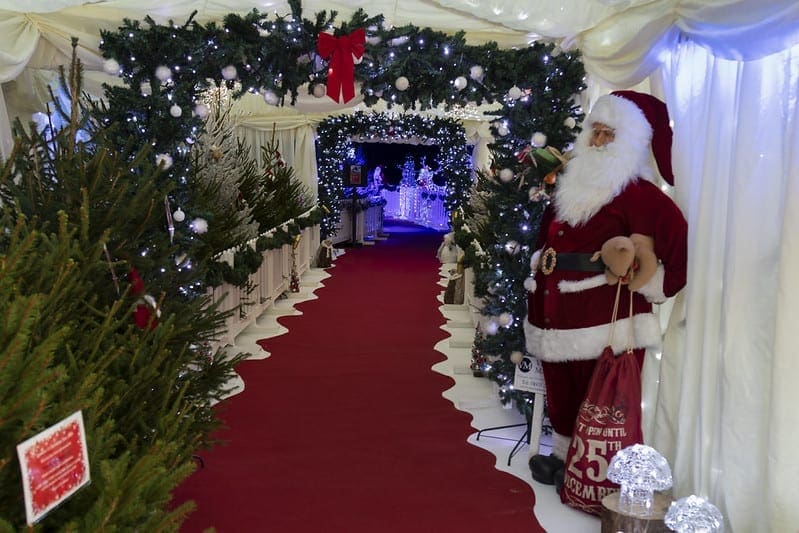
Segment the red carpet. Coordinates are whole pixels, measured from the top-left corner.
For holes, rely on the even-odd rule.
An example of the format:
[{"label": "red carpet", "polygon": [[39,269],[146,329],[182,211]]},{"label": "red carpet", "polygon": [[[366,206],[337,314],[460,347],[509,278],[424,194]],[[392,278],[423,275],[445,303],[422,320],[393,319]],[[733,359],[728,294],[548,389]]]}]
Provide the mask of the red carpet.
[{"label": "red carpet", "polygon": [[262,343],[273,355],[265,360],[243,362],[237,369],[246,383],[246,391],[223,402],[221,414],[228,428],[219,435],[229,443],[202,454],[206,464],[176,491],[175,501],[195,500],[198,507],[181,530],[196,533],[212,526],[220,533],[245,531],[294,532],[488,532],[543,531],[533,515],[534,495],[527,483],[494,469],[495,456],[464,441],[472,431],[469,415],[459,411],[440,394],[452,386],[452,380],[429,369],[444,357],[431,347],[447,335],[438,327],[445,322],[438,311],[438,263],[434,255],[442,236],[436,232],[391,234],[389,239],[370,247],[352,249],[338,259],[317,299],[298,305],[304,315],[279,319],[291,331]]}]

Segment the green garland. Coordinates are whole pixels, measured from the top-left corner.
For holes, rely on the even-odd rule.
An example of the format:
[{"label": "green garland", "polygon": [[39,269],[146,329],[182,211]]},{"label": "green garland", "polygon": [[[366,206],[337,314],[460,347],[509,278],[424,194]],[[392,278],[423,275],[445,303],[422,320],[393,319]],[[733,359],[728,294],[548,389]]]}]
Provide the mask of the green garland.
[{"label": "green garland", "polygon": [[340,205],[343,195],[343,165],[352,142],[362,140],[406,143],[415,139],[424,144],[434,144],[439,146],[440,154],[438,161],[447,185],[446,210],[452,211],[458,208],[467,200],[471,183],[470,156],[467,146],[464,128],[456,120],[422,115],[356,112],[350,115],[338,115],[321,122],[318,128],[318,146],[319,202],[328,209],[321,223],[322,235],[324,239],[335,231],[340,214]]},{"label": "green garland", "polygon": [[240,287],[247,287],[249,276],[257,272],[262,263],[262,252],[279,248],[285,245],[293,243],[296,236],[301,234],[303,229],[319,224],[323,217],[323,209],[316,207],[308,215],[298,218],[274,229],[257,238],[255,242],[255,248],[245,245],[235,252],[233,266],[223,262],[212,262],[209,267],[204,281],[210,286],[215,287],[225,283]]}]

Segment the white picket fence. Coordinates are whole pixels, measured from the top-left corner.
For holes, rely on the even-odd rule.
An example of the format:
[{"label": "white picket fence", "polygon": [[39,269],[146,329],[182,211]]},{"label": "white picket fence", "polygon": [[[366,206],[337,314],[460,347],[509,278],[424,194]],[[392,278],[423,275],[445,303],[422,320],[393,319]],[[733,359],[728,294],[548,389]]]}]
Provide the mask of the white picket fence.
[{"label": "white picket fence", "polygon": [[292,254],[294,254],[297,275],[300,276],[309,269],[320,244],[320,230],[318,225],[303,229],[302,236],[296,249],[290,244],[285,245],[280,248],[262,252],[263,261],[258,271],[250,275],[249,280],[254,289],[250,292],[225,283],[208,291],[214,303],[219,302],[219,309],[223,311],[234,310],[226,322],[226,330],[218,341],[218,346],[233,345],[237,335],[250,325],[289,288],[291,278]]},{"label": "white picket fence", "polygon": [[[356,218],[355,230],[356,234],[356,242],[362,243],[366,240],[374,240],[383,233],[383,222],[384,214],[382,205],[370,206],[366,209],[358,212]],[[333,237],[331,239],[334,244],[351,241],[352,225],[351,210],[349,206],[349,200],[345,200],[342,204],[340,222]]]}]

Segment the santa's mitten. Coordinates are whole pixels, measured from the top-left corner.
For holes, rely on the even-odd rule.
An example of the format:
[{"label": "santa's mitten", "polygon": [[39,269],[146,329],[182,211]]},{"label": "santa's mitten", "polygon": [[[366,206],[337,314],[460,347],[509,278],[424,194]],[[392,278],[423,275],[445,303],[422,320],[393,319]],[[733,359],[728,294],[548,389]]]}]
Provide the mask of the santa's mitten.
[{"label": "santa's mitten", "polygon": [[635,273],[634,277],[629,283],[629,290],[633,291],[637,291],[647,284],[655,276],[658,266],[658,260],[654,252],[654,238],[645,235],[635,233],[630,236],[630,240],[633,242],[635,251]]},{"label": "santa's mitten", "polygon": [[633,266],[635,258],[635,248],[633,242],[629,237],[623,236],[619,236],[608,239],[602,246],[601,250],[595,253],[591,259],[592,261],[601,260],[605,267],[605,274],[608,285],[615,285],[620,280],[624,283],[629,283],[634,275]]}]

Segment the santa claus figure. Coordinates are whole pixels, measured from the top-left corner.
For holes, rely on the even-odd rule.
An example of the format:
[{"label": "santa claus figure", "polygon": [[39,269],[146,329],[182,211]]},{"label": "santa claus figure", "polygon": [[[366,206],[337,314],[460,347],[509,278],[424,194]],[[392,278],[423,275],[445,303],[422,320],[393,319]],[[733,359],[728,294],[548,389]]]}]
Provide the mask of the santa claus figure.
[{"label": "santa claus figure", "polygon": [[[541,359],[546,384],[548,413],[553,429],[552,455],[536,455],[529,461],[533,477],[542,484],[562,484],[564,463],[578,411],[597,360],[610,339],[610,325],[617,287],[609,283],[604,264],[591,258],[612,237],[640,234],[652,238],[658,263],[655,275],[632,293],[632,317],[628,304],[620,305],[612,342],[615,354],[623,352],[631,340],[638,362],[642,365],[646,349],[658,347],[662,338],[659,323],[652,311],[652,303],[661,303],[681,289],[686,281],[687,224],[680,210],[654,182],[658,172],[667,183],[673,184],[671,165],[671,131],[666,105],[653,96],[631,91],[619,91],[599,98],[585,121],[566,169],[559,179],[554,199],[545,212],[532,264],[533,272],[528,282],[528,316],[525,326],[527,352]],[[625,284],[621,289],[620,302],[630,302],[630,292]]]}]

